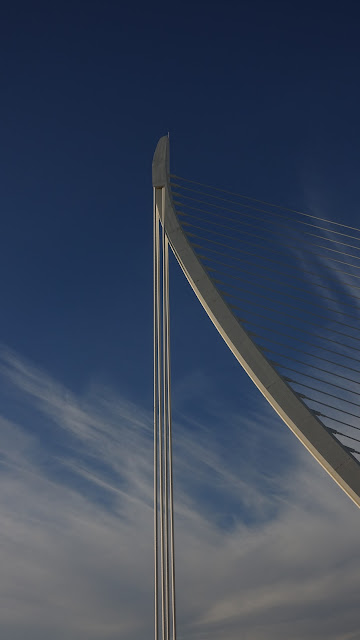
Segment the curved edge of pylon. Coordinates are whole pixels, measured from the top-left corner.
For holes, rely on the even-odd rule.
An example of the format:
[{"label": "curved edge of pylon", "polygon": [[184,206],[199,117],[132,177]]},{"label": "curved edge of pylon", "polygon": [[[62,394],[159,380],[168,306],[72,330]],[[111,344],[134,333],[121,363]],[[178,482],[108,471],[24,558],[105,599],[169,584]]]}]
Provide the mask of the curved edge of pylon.
[{"label": "curved edge of pylon", "polygon": [[152,170],[156,201],[156,193],[160,197],[165,189],[165,207],[159,207],[163,224],[171,247],[189,283],[207,314],[238,361],[272,407],[306,448],[352,500],[360,508],[360,464],[321,423],[314,412],[306,405],[269,362],[236,318],[212,282],[184,234],[173,203],[169,179],[169,138],[165,136],[159,140],[154,156]]}]

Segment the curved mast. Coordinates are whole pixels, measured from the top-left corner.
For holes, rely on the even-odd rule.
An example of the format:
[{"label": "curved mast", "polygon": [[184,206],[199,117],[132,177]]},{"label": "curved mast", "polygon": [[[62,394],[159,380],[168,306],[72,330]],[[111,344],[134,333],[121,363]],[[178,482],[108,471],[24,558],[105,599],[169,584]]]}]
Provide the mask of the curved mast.
[{"label": "curved mast", "polygon": [[301,399],[301,395],[294,391],[268,360],[236,317],[228,304],[223,298],[200,261],[184,232],[173,202],[170,184],[169,163],[169,137],[162,137],[158,144],[153,159],[153,185],[157,199],[163,203],[159,211],[159,216],[172,250],[197,297],[215,326],[232,352],[254,383],[281,418],[321,465],[353,501],[360,507],[360,465],[347,449],[327,430],[318,418],[315,411],[311,410]]}]

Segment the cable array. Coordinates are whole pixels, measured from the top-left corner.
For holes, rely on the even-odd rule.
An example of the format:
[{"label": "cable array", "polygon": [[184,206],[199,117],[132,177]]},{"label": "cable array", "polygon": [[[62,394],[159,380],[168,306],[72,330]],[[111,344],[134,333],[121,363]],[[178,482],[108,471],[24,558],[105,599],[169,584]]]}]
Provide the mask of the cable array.
[{"label": "cable array", "polygon": [[360,440],[357,433],[360,429],[360,327],[359,322],[360,300],[360,229],[308,213],[288,208],[173,175],[171,179],[172,197],[181,226],[197,256],[224,300],[255,343],[294,392],[321,421],[330,434],[358,460],[360,455]]},{"label": "cable array", "polygon": [[154,605],[155,621],[155,640],[176,640],[175,567],[174,538],[173,485],[172,441],[170,353],[169,265],[169,248],[167,236],[160,223],[159,210],[164,204],[164,190],[154,189],[153,236],[153,284],[154,334],[154,554],[155,560],[154,565],[155,601]]}]

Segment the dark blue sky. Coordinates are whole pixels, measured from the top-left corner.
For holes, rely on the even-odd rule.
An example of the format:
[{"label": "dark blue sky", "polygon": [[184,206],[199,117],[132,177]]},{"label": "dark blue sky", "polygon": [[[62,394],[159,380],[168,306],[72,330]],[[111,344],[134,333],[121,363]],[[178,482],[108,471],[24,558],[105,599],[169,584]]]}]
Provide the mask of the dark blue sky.
[{"label": "dark blue sky", "polygon": [[[356,2],[280,2],[164,3],[108,1],[23,1],[3,2],[0,10],[1,124],[0,159],[0,400],[0,549],[3,579],[0,583],[0,632],[13,640],[33,639],[140,640],[152,629],[152,463],[151,440],[152,398],[152,207],[151,160],[159,137],[170,131],[172,170],[179,175],[359,226],[359,14]],[[188,638],[247,637],[252,640],[358,637],[358,515],[353,505],[320,470],[267,406],[222,341],[172,259],[171,266],[171,311],[177,527],[180,632]]]},{"label": "dark blue sky", "polygon": [[[1,290],[0,340],[60,376],[70,387],[78,388],[94,376],[134,392],[135,386],[150,399],[151,343],[151,158],[158,138],[170,130],[174,170],[184,175],[235,188],[241,192],[301,208],[320,208],[354,220],[357,215],[357,177],[359,170],[359,104],[357,4],[308,3],[264,2],[163,4],[163,3],[84,2],[17,2],[4,4],[1,11],[2,96],[1,101]],[[187,290],[179,292],[179,308],[191,303]],[[194,334],[198,334],[195,316],[191,321]],[[191,327],[184,321],[185,332]]]}]

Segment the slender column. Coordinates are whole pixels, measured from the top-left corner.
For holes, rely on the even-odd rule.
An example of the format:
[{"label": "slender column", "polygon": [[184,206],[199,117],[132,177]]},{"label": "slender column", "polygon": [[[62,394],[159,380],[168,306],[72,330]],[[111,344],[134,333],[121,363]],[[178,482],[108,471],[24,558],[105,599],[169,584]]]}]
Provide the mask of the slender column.
[{"label": "slender column", "polygon": [[159,489],[158,493],[159,503],[160,537],[159,543],[160,559],[161,587],[161,636],[162,640],[167,640],[166,635],[166,603],[167,599],[165,574],[166,568],[165,552],[167,533],[165,526],[164,510],[165,506],[164,495],[164,454],[164,440],[163,436],[164,420],[164,413],[163,406],[165,398],[162,372],[163,368],[162,354],[164,346],[161,318],[162,312],[162,299],[161,294],[163,282],[161,282],[161,258],[160,243],[159,222],[160,218],[159,205],[156,190],[155,192],[157,227],[156,231],[157,247],[157,275],[158,279],[157,284],[157,330],[158,334],[157,351],[157,374],[158,396],[158,467]]},{"label": "slender column", "polygon": [[[164,616],[166,597],[166,588],[164,576],[165,566],[165,547],[166,531],[164,525],[164,458],[163,435],[163,405],[164,397],[162,373],[163,367],[162,356],[163,346],[162,325],[161,321],[162,307],[161,257],[159,208],[156,199],[156,191],[154,188],[154,526],[155,602],[155,640],[159,639],[159,622],[161,626],[161,639],[165,640],[165,620]],[[159,608],[161,617],[159,621]]]},{"label": "slender column", "polygon": [[175,593],[173,486],[171,410],[170,351],[169,277],[169,243],[163,227],[162,234],[162,242],[160,242],[160,223],[164,209],[165,189],[154,188],[154,264],[153,268],[154,284],[154,541],[155,575],[155,640],[176,640]]},{"label": "slender column", "polygon": [[[163,360],[163,462],[164,484],[164,529],[166,533],[164,540],[164,558],[165,610],[164,614],[165,634],[165,640],[169,640],[169,630],[170,626],[169,613],[169,521],[168,517],[169,511],[168,452],[168,360],[167,351],[168,353],[167,333],[167,311],[168,307],[166,283],[166,273],[168,269],[168,263],[166,263],[166,257],[168,260],[168,252],[166,252],[167,242],[164,226],[162,232],[162,320]],[[164,197],[164,190],[162,190],[162,206]]]},{"label": "slender column", "polygon": [[170,547],[169,551],[171,575],[170,577],[171,583],[169,586],[169,592],[171,592],[171,602],[172,608],[171,612],[172,624],[172,640],[176,640],[176,611],[175,588],[175,566],[174,543],[174,523],[173,500],[173,476],[172,453],[172,422],[171,399],[171,371],[170,348],[170,312],[169,289],[169,246],[167,236],[166,236],[164,249],[165,257],[164,285],[166,293],[165,297],[166,301],[166,327],[165,331],[166,349],[167,361],[166,359],[167,373],[167,416],[168,438],[168,466],[169,488],[169,543]]},{"label": "slender column", "polygon": [[158,259],[159,245],[158,247],[159,223],[155,200],[155,189],[153,189],[154,193],[153,214],[153,321],[154,351],[153,355],[154,367],[153,379],[154,387],[154,630],[155,640],[159,639],[158,626],[158,611],[159,607],[158,602],[158,440],[157,436],[158,430],[159,405],[158,400],[158,345],[159,341],[158,326]]}]

